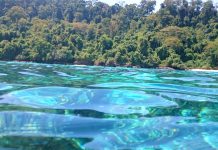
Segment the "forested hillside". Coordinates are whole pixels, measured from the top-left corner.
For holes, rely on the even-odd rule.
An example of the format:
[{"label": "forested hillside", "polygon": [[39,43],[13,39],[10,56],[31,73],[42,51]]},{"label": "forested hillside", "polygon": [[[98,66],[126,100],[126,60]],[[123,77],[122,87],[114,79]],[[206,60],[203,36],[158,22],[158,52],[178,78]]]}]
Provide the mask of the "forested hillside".
[{"label": "forested hillside", "polygon": [[38,62],[55,63],[71,63],[91,65],[124,66],[155,67],[171,67],[179,69],[190,68],[214,68],[218,67],[218,15],[216,5],[211,1],[202,2],[201,0],[193,0],[190,2],[186,0],[165,0],[159,11],[154,12],[156,2],[153,0],[142,0],[139,5],[132,4],[124,6],[120,4],[116,4],[112,6],[97,1],[71,0],[0,0],[0,60],[7,60],[30,61]]}]

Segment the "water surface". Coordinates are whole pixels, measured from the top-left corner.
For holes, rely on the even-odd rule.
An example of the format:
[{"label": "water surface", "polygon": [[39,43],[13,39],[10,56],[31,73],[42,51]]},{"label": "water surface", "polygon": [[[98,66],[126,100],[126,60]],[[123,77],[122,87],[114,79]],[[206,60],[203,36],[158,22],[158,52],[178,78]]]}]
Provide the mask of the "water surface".
[{"label": "water surface", "polygon": [[15,149],[30,150],[41,149],[46,150],[51,149],[74,150],[78,149],[111,150],[142,149],[157,150],[161,149],[166,150],[179,150],[202,149],[213,150],[218,150],[218,72],[203,72],[148,69],[118,68],[62,65],[55,65],[28,63],[4,62],[0,62],[0,149]]}]

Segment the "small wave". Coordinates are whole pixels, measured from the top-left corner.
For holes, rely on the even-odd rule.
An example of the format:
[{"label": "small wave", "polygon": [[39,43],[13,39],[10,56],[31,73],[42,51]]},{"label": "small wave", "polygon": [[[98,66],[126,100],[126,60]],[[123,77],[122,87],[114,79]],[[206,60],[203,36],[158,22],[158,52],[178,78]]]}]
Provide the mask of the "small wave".
[{"label": "small wave", "polygon": [[15,91],[8,94],[2,96],[2,100],[1,103],[13,104],[16,105],[32,107],[58,109],[73,109],[80,110],[84,109],[93,110],[113,114],[131,114],[138,113],[144,115],[149,112],[145,108],[154,107],[164,107],[177,106],[177,104],[171,101],[169,101],[161,97],[153,95],[146,94],[143,92],[137,92],[125,90],[119,90],[97,89],[89,89],[75,88],[53,87],[45,87],[41,88],[36,88],[23,90],[19,91]]},{"label": "small wave", "polygon": [[23,72],[24,71],[20,72],[19,73],[23,75],[33,76],[40,77],[44,77],[44,75],[36,74],[37,73],[25,72],[27,71]]}]

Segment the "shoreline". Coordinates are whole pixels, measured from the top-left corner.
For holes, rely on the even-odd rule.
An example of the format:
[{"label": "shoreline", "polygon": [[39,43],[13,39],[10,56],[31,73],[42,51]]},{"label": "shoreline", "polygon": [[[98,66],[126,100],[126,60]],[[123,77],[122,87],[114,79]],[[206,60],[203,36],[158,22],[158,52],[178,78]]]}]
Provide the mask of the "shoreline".
[{"label": "shoreline", "polygon": [[202,72],[218,72],[218,69],[187,69],[191,71]]},{"label": "shoreline", "polygon": [[[134,66],[114,66],[98,65],[89,65],[77,63],[60,63],[56,62],[52,63],[41,62],[27,61],[19,61],[15,60],[11,61],[4,60],[0,60],[0,61],[5,62],[16,62],[31,63],[46,64],[52,64],[65,65],[80,66],[92,66],[107,67],[118,67],[133,68],[142,68],[144,67]],[[143,68],[146,69],[158,69],[173,70],[188,71],[203,72],[218,72],[218,68],[214,69],[207,69],[195,68],[181,69],[169,67],[165,66],[167,67],[148,68]]]}]

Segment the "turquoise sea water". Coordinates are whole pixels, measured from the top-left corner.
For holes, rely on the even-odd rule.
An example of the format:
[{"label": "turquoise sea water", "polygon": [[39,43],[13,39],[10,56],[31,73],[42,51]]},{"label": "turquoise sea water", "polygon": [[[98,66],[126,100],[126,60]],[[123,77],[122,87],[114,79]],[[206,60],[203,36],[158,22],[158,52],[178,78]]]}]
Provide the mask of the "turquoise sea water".
[{"label": "turquoise sea water", "polygon": [[151,150],[155,149],[172,150],[214,150],[218,149],[218,72],[204,72],[182,71],[149,69],[115,68],[101,67],[57,65],[26,63],[4,62],[0,62],[0,149],[13,150],[17,149],[26,150],[72,150],[83,149],[106,150],[127,150],[131,149],[135,150]]}]

